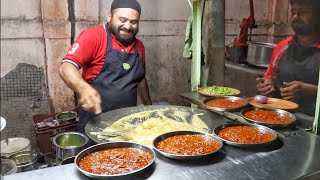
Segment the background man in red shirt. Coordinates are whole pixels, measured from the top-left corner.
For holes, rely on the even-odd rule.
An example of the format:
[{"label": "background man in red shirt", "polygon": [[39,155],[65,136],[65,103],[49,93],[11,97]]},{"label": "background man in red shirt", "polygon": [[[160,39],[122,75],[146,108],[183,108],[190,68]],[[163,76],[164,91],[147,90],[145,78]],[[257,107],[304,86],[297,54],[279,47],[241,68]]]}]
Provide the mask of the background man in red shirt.
[{"label": "background man in red shirt", "polygon": [[[63,60],[60,70],[60,74],[66,85],[77,93],[79,97],[78,100],[81,106],[79,114],[79,121],[78,128],[80,132],[84,132],[85,124],[97,114],[120,108],[135,106],[137,105],[137,94],[145,105],[151,105],[147,82],[145,78],[145,50],[141,41],[135,38],[139,28],[139,22],[141,11],[140,4],[135,0],[114,0],[111,6],[111,10],[108,16],[108,23],[104,26],[100,26],[92,27],[82,32],[77,39],[69,49]],[[82,75],[78,72],[82,67]]]},{"label": "background man in red shirt", "polygon": [[290,0],[291,8],[291,25],[295,33],[295,35],[279,43],[273,52],[269,66],[263,78],[257,78],[257,93],[264,95],[271,95],[275,97],[297,102],[300,106],[298,111],[314,117],[319,74],[320,56],[320,13],[319,9],[320,5],[320,0]]}]

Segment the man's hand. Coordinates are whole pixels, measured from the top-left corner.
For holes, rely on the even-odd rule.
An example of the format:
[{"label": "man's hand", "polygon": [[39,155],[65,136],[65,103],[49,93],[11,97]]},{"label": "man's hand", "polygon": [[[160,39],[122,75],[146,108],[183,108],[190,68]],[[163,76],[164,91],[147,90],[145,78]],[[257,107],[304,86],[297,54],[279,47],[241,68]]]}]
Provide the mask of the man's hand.
[{"label": "man's hand", "polygon": [[274,91],[275,91],[273,80],[270,78],[258,78],[256,79],[257,81],[257,93],[263,95],[268,96]]},{"label": "man's hand", "polygon": [[98,114],[102,112],[101,103],[101,99],[100,95],[94,88],[89,85],[87,86],[78,92],[79,94],[79,103],[84,110],[88,111],[93,112],[96,114]]},{"label": "man's hand", "polygon": [[294,81],[290,82],[284,82],[284,87],[280,88],[281,94],[282,98],[290,101],[294,101],[298,94],[304,94],[304,91],[305,83],[304,83],[300,81]]},{"label": "man's hand", "polygon": [[97,114],[101,113],[102,108],[101,107],[101,98],[98,92],[87,82],[83,79],[79,71],[76,66],[68,62],[63,62],[60,68],[60,75],[68,87],[79,94],[79,102],[84,110],[96,113]]}]

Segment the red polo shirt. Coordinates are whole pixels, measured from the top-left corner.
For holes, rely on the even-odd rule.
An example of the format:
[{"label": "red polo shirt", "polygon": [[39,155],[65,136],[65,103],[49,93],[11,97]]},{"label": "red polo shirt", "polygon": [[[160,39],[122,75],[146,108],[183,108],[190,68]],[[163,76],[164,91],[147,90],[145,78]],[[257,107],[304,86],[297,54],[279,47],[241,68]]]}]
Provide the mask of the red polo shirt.
[{"label": "red polo shirt", "polygon": [[[286,53],[290,44],[293,43],[296,36],[292,36],[278,43],[276,47],[274,48],[269,65],[266,72],[265,71],[264,77],[267,78],[272,78],[274,74],[274,70],[278,67],[279,62],[284,54]],[[320,41],[318,42],[311,47],[320,48]]]},{"label": "red polo shirt", "polygon": [[[89,82],[94,80],[100,72],[104,66],[105,58],[107,54],[107,39],[106,32],[104,26],[96,26],[85,30],[81,33],[77,39],[69,49],[67,53],[64,57],[63,62],[69,62],[75,64],[80,70],[82,67],[82,75],[85,80]],[[141,57],[143,65],[145,63],[145,51],[143,43],[139,40],[137,40],[126,48],[120,43],[115,39],[114,35],[112,35],[112,47],[114,50],[127,52],[128,53],[134,53],[135,51],[134,45],[136,45]]]}]

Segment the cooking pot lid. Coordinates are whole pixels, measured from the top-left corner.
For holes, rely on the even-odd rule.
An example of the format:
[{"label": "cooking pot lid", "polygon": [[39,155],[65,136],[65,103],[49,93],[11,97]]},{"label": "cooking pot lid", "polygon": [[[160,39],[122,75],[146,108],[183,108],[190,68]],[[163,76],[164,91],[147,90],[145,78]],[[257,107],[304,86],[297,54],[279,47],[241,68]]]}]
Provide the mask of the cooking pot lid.
[{"label": "cooking pot lid", "polygon": [[25,138],[19,137],[21,138],[9,138],[1,141],[1,154],[8,154],[20,151],[26,148],[30,145],[30,140],[29,140]]}]

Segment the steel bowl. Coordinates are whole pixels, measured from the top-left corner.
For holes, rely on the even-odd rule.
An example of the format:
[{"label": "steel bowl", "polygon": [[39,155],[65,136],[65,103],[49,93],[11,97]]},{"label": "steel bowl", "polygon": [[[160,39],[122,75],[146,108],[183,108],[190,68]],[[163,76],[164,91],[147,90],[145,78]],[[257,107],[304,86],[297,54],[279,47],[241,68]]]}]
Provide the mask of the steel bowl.
[{"label": "steel bowl", "polygon": [[56,119],[61,123],[71,122],[76,121],[77,113],[73,111],[67,111],[63,112],[56,114],[55,119]]},{"label": "steel bowl", "polygon": [[17,168],[16,164],[13,160],[9,159],[3,159],[1,158],[1,180],[4,179],[2,176],[4,176],[17,173]]},{"label": "steel bowl", "polygon": [[[224,96],[220,97],[210,98],[203,101],[205,107],[208,109],[216,111],[226,111],[231,112],[238,111],[242,109],[248,105],[249,103],[247,99],[239,97],[233,96]],[[214,100],[215,99],[224,99],[233,100],[237,100],[241,101],[245,103],[245,105],[239,107],[233,108],[222,108],[210,106],[206,105],[206,103],[212,100]]]},{"label": "steel bowl", "polygon": [[32,170],[34,170],[38,169],[38,156],[37,152],[31,150],[29,151],[22,151],[12,154],[9,158],[15,161],[17,168],[17,172],[24,172]]},{"label": "steel bowl", "polygon": [[60,133],[55,136],[54,137],[52,141],[56,151],[56,157],[61,160],[63,160],[70,157],[75,156],[86,147],[87,142],[88,144],[89,139],[85,134],[77,132],[71,132],[73,131],[69,132],[66,132]]},{"label": "steel bowl", "polygon": [[[122,177],[135,174],[145,170],[153,164],[155,160],[156,155],[154,151],[150,148],[146,146],[137,143],[127,142],[122,142],[118,141],[120,142],[111,142],[98,144],[85,149],[79,153],[76,157],[74,162],[78,170],[85,175],[91,178],[105,179],[108,178]],[[122,148],[125,147],[129,147],[141,149],[146,151],[152,154],[153,158],[151,162],[149,164],[142,168],[131,172],[120,174],[110,175],[96,174],[88,172],[83,170],[79,167],[79,163],[81,159],[95,152],[96,152],[109,149],[118,148]]]},{"label": "steel bowl", "polygon": [[267,68],[269,64],[272,54],[273,50],[276,46],[276,44],[260,42],[248,42],[249,45],[248,50],[247,61],[249,64],[264,68]]},{"label": "steel bowl", "polygon": [[[221,149],[223,145],[222,141],[218,138],[210,134],[201,132],[191,131],[172,131],[174,132],[165,133],[155,138],[153,142],[153,148],[161,155],[168,158],[180,160],[194,160],[210,156],[217,152]],[[219,148],[215,151],[206,154],[198,155],[176,155],[164,152],[158,149],[157,146],[159,142],[169,137],[176,135],[185,135],[187,134],[191,134],[189,135],[196,134],[202,135],[209,139],[213,139],[217,141],[219,145]]]},{"label": "steel bowl", "polygon": [[[255,124],[248,124],[234,123],[230,123],[228,124],[220,125],[214,129],[213,133],[226,144],[233,146],[246,148],[247,147],[259,147],[271,145],[273,143],[277,140],[277,133],[273,130],[267,127]],[[222,138],[218,136],[218,134],[221,130],[229,127],[233,127],[234,126],[246,126],[255,127],[259,129],[259,130],[263,132],[267,132],[273,135],[274,139],[272,141],[261,143],[241,143],[229,141]]]},{"label": "steel bowl", "polygon": [[[240,113],[243,118],[247,121],[254,124],[257,124],[265,126],[272,128],[283,128],[288,126],[296,121],[296,117],[291,113],[287,111],[278,109],[268,108],[250,107],[249,108],[243,109]],[[265,110],[272,111],[277,113],[281,116],[287,115],[288,116],[293,119],[292,120],[292,121],[288,123],[280,123],[282,124],[276,123],[268,123],[262,122],[252,119],[245,117],[244,114],[249,111],[253,111],[251,110]]]}]

